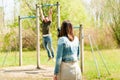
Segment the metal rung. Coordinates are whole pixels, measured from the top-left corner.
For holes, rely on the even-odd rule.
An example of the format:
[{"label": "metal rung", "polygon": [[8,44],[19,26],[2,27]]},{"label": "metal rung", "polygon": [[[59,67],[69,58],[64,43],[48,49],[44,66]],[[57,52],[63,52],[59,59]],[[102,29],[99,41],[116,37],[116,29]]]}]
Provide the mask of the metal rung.
[{"label": "metal rung", "polygon": [[80,26],[75,26],[72,28],[76,28],[74,29],[80,28]]},{"label": "metal rung", "polygon": [[54,6],[57,6],[57,4],[43,4],[42,7]]},{"label": "metal rung", "polygon": [[31,18],[36,18],[36,16],[23,16],[21,17],[20,18],[20,19],[24,19]]}]

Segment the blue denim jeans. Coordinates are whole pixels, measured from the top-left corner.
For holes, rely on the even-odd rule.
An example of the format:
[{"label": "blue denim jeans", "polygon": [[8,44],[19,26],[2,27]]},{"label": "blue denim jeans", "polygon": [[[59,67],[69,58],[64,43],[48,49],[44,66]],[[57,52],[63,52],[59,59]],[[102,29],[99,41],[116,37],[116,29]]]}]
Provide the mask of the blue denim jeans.
[{"label": "blue denim jeans", "polygon": [[43,37],[43,44],[46,50],[47,50],[48,56],[50,58],[54,58],[54,53],[52,45],[52,40],[51,36],[47,36]]}]

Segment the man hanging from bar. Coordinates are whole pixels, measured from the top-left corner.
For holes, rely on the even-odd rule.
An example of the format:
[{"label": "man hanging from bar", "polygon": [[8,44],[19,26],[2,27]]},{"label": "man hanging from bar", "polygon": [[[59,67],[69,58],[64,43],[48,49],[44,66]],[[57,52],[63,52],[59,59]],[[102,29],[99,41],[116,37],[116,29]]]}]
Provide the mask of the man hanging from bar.
[{"label": "man hanging from bar", "polygon": [[42,9],[43,8],[40,8],[40,12],[42,23],[42,30],[43,40],[43,44],[46,50],[47,50],[48,56],[48,61],[52,59],[54,60],[54,51],[52,45],[52,37],[50,33],[50,28],[52,20],[52,7],[50,7],[48,14],[48,16],[44,16]]}]

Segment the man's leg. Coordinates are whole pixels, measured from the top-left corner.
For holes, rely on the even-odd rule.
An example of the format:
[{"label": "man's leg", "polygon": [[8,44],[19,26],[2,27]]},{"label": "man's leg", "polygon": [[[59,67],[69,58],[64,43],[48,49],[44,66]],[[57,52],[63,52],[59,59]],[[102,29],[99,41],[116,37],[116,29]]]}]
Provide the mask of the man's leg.
[{"label": "man's leg", "polygon": [[52,45],[52,39],[50,35],[49,38],[48,46],[52,56],[53,59],[54,57],[54,51]]},{"label": "man's leg", "polygon": [[47,51],[48,57],[51,58],[51,54],[49,49],[48,46],[47,37],[43,37],[43,43],[44,47]]}]

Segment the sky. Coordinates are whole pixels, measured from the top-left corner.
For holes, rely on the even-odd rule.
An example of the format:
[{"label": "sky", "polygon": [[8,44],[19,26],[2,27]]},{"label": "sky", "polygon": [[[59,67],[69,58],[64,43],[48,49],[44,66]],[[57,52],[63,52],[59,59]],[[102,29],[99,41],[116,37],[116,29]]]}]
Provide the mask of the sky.
[{"label": "sky", "polygon": [[91,0],[82,0],[89,4]]},{"label": "sky", "polygon": [[0,7],[4,6],[4,8],[5,20],[9,20],[12,19],[13,15],[14,7],[14,0],[3,0],[4,3],[2,5],[2,0],[0,0]]},{"label": "sky", "polygon": [[2,5],[2,0],[0,0],[0,8]]}]

